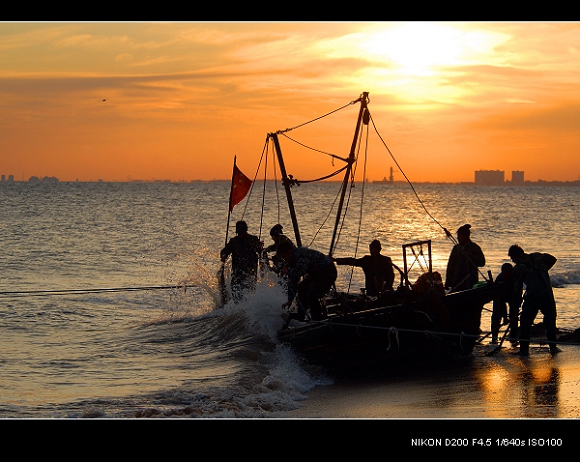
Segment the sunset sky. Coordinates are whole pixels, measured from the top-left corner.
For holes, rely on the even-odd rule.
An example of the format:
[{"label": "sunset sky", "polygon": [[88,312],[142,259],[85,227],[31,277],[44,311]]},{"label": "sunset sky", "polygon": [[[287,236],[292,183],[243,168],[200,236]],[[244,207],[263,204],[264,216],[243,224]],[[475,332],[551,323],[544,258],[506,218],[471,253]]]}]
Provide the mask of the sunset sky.
[{"label": "sunset sky", "polygon": [[[345,105],[366,91],[370,93],[370,111],[382,137],[411,181],[453,182],[474,181],[474,170],[504,170],[509,180],[512,170],[524,170],[526,180],[573,181],[580,179],[580,23],[506,22],[168,22],[0,23],[0,173],[23,181],[32,176],[55,176],[62,181],[191,180],[229,179],[234,155],[243,172],[252,177],[268,133],[297,125]],[[339,121],[307,133],[309,145],[347,156],[358,107],[351,107]],[[373,143],[368,172],[369,180],[382,180],[395,165],[386,151]],[[308,176],[337,168],[328,157],[318,160],[310,153],[288,172]],[[345,140],[326,131],[339,130]],[[298,129],[291,137],[301,140]]]}]

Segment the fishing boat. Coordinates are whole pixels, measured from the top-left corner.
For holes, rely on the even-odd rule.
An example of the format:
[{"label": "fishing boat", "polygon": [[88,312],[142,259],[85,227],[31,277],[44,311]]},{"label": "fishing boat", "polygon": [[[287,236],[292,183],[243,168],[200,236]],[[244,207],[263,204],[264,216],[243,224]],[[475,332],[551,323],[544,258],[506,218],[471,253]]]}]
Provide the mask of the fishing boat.
[{"label": "fishing boat", "polygon": [[[409,284],[408,280],[395,291],[378,297],[369,297],[364,294],[350,294],[333,291],[326,298],[327,317],[322,320],[299,323],[280,330],[278,335],[280,340],[289,344],[308,361],[338,372],[384,371],[390,367],[452,359],[469,355],[480,336],[480,321],[484,305],[497,297],[502,289],[501,285],[490,281],[481,283],[475,288],[449,294],[442,294],[436,273],[425,273],[422,289],[418,284]],[[430,241],[420,241],[403,245],[403,251],[414,247],[427,245]]]},{"label": "fishing boat", "polygon": [[[320,320],[293,321],[279,330],[278,338],[292,347],[307,361],[337,372],[384,371],[393,366],[420,361],[428,361],[470,354],[480,335],[480,324],[483,307],[501,293],[503,286],[494,282],[490,274],[474,287],[467,290],[445,293],[440,275],[432,267],[432,240],[420,239],[402,245],[402,269],[394,265],[400,279],[398,287],[372,297],[365,293],[352,293],[333,289],[325,298],[326,316]],[[357,160],[357,149],[361,144],[361,133],[372,120],[368,106],[370,97],[366,92],[349,104],[360,104],[354,135],[348,158],[334,157],[345,164],[333,174],[344,173],[328,255],[332,256],[344,217],[343,209],[347,192],[352,186],[352,170]],[[267,140],[273,144],[286,197],[297,246],[302,246],[300,228],[294,204],[292,187],[301,184],[291,175],[287,174],[278,136],[292,129],[268,133]],[[424,271],[418,279],[412,281],[410,271],[418,262]],[[443,228],[449,238],[453,240],[453,236]]]}]

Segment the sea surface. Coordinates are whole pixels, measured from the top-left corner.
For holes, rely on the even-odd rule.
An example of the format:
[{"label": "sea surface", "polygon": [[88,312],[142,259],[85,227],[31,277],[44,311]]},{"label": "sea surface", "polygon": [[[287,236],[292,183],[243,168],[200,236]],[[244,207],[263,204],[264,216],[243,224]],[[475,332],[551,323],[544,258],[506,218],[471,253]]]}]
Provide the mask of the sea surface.
[{"label": "sea surface", "polygon": [[[281,222],[287,235],[295,239],[281,187],[268,182],[264,202],[257,183],[248,197],[233,209],[227,234],[229,181],[182,183],[153,182],[32,184],[21,182],[0,184],[0,418],[259,418],[278,417],[303,405],[314,387],[332,389],[336,380],[320,368],[309,366],[286,345],[276,340],[285,296],[271,273],[266,273],[255,292],[239,303],[221,306],[216,274],[220,266],[219,251],[234,234],[235,220],[245,219],[251,234],[260,235],[266,246],[270,244],[269,227]],[[367,183],[354,189],[352,197],[347,197],[348,215],[342,226],[334,256],[365,255],[371,239],[379,239],[396,265],[403,266],[401,245],[410,241],[431,239],[434,270],[443,273],[453,244],[446,236],[443,227],[452,232],[465,223],[472,224],[472,239],[481,246],[488,260],[482,276],[498,275],[510,245],[518,243],[528,252],[548,252],[559,258],[551,273],[558,310],[558,328],[572,330],[580,327],[580,188],[573,186],[497,186],[417,184],[414,192],[408,184]],[[303,244],[328,253],[334,219],[328,210],[336,200],[338,183],[308,183],[296,188],[295,201]],[[355,292],[364,285],[361,271],[339,266],[338,288]],[[485,307],[481,330],[489,330],[490,305]]]}]

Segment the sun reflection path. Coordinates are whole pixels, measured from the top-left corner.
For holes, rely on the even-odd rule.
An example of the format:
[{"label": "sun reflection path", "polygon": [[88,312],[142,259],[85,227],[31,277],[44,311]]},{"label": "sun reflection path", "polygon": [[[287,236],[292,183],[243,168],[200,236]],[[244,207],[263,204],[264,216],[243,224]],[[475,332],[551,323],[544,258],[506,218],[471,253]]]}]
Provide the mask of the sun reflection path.
[{"label": "sun reflection path", "polygon": [[[547,355],[544,357],[523,360],[518,357],[510,357],[486,358],[486,363],[474,369],[474,376],[482,392],[482,399],[487,416],[495,418],[511,418],[515,417],[534,418],[542,417],[555,418],[561,417],[560,397],[561,385],[561,374],[552,357]],[[518,416],[513,416],[515,411]]]}]

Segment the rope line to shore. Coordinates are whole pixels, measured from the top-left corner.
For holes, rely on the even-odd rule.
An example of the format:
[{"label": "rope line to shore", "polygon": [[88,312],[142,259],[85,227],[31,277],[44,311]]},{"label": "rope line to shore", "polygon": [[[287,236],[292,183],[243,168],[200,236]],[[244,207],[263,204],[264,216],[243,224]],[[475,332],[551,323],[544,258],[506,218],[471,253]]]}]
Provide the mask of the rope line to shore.
[{"label": "rope line to shore", "polygon": [[[0,297],[5,297],[7,298],[53,296],[58,295],[78,295],[100,293],[111,293],[162,290],[180,290],[185,292],[187,288],[195,287],[194,285],[188,284],[174,284],[170,285],[137,286],[129,287],[105,288],[79,289],[45,290],[19,291],[4,291],[0,292]],[[460,343],[462,338],[472,338],[476,340],[491,334],[491,332],[482,332],[478,334],[469,334],[462,332],[447,332],[424,329],[425,330],[401,328],[393,326],[388,327],[336,322],[329,320],[318,321],[310,320],[308,324],[319,324],[324,325],[356,328],[357,330],[364,329],[387,330],[391,334],[395,335],[399,344],[398,333],[403,332],[427,335],[440,336],[460,337]],[[580,343],[570,342],[563,340],[552,341],[544,340],[534,340],[530,339],[528,343],[542,345],[559,344],[563,344],[575,346],[580,346]]]},{"label": "rope line to shore", "polygon": [[177,289],[185,291],[187,288],[194,287],[193,285],[183,284],[177,285],[172,285],[141,286],[129,287],[107,288],[79,289],[46,290],[18,291],[6,291],[0,292],[0,297],[37,297],[42,296],[65,295],[87,294],[100,293],[130,292],[133,291],[145,291],[158,290]]}]

